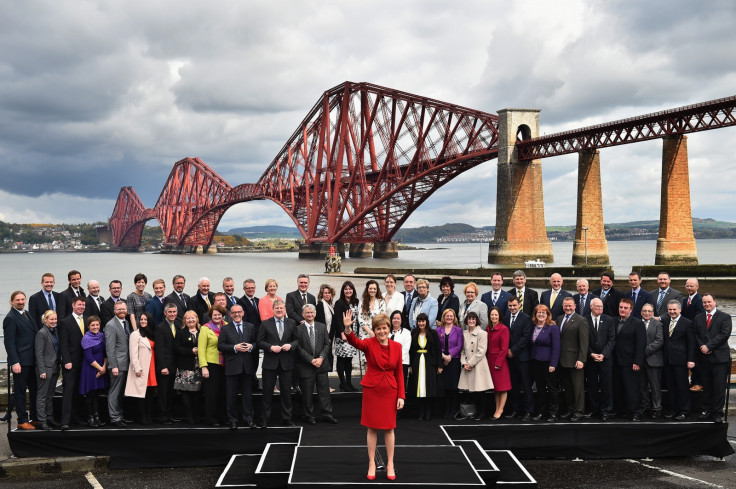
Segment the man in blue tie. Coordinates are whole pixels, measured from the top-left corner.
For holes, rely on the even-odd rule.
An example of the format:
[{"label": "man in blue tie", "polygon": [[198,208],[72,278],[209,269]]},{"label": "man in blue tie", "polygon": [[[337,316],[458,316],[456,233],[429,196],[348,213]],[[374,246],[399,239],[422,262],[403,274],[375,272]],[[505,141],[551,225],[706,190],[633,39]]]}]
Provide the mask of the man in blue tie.
[{"label": "man in blue tie", "polygon": [[218,349],[223,355],[225,359],[226,392],[227,400],[227,413],[231,430],[237,430],[238,424],[238,416],[236,403],[238,391],[240,391],[242,403],[241,412],[242,419],[249,428],[256,428],[253,418],[252,391],[252,376],[255,371],[252,355],[258,351],[255,347],[256,337],[255,327],[251,324],[243,321],[244,310],[240,304],[235,304],[230,308],[231,323],[226,324],[222,329],[218,339]]},{"label": "man in blue tie", "polygon": [[31,319],[39,331],[43,325],[41,318],[45,311],[50,310],[56,311],[60,300],[60,294],[53,291],[55,284],[55,276],[51,273],[44,273],[41,280],[42,290],[32,295],[29,299],[29,312]]}]

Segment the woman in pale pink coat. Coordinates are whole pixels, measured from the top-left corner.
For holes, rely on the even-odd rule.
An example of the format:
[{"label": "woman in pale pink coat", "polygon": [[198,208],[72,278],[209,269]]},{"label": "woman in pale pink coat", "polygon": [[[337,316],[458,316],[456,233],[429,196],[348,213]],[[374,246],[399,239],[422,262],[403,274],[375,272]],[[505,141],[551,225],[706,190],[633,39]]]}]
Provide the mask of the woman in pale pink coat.
[{"label": "woman in pale pink coat", "polygon": [[154,323],[151,313],[146,312],[141,315],[137,330],[130,334],[129,345],[130,364],[125,389],[125,396],[137,398],[139,422],[145,425],[151,424],[151,415],[157,386],[155,374],[155,357],[153,336],[151,328]]}]

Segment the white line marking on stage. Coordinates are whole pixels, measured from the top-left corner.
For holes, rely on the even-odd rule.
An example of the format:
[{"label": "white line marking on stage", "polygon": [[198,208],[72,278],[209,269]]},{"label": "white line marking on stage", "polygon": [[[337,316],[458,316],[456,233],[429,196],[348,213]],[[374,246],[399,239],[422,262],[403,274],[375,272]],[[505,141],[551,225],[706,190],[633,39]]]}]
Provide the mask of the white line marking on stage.
[{"label": "white line marking on stage", "polygon": [[627,459],[627,461],[633,463],[641,465],[648,468],[656,470],[665,474],[673,476],[702,484],[711,487],[719,488],[723,488],[724,486],[719,485],[698,479],[682,474],[651,465],[646,464],[638,461],[637,460]]},{"label": "white line marking on stage", "polygon": [[86,472],[85,477],[90,484],[94,489],[103,489],[103,487],[92,473],[93,472]]}]

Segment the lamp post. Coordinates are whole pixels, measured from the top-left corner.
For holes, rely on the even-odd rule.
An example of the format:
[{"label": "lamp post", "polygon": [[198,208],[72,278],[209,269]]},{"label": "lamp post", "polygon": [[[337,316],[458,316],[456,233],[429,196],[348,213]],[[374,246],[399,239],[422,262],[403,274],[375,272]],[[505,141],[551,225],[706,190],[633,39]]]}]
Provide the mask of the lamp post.
[{"label": "lamp post", "polygon": [[588,262],[587,243],[587,233],[588,227],[581,227],[584,232],[584,239],[585,259],[585,263],[586,267],[588,266]]}]

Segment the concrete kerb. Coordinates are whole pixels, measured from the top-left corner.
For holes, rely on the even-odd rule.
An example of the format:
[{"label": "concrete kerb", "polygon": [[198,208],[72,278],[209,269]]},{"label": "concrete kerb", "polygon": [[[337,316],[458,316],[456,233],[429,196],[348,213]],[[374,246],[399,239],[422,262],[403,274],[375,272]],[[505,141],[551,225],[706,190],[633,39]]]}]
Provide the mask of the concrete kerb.
[{"label": "concrete kerb", "polygon": [[25,458],[10,458],[0,463],[0,478],[64,473],[73,472],[86,472],[97,469],[106,469],[109,464],[109,457],[92,456],[76,457],[40,458],[33,457]]}]

